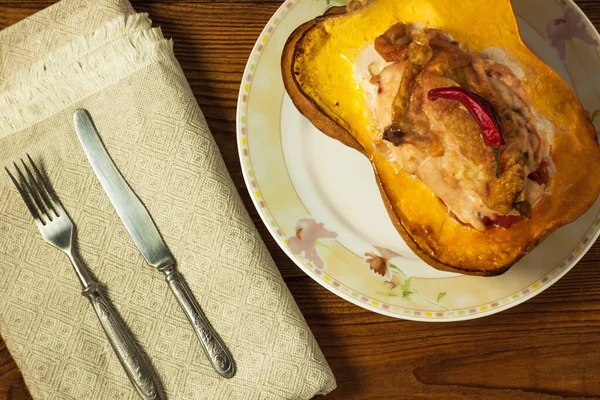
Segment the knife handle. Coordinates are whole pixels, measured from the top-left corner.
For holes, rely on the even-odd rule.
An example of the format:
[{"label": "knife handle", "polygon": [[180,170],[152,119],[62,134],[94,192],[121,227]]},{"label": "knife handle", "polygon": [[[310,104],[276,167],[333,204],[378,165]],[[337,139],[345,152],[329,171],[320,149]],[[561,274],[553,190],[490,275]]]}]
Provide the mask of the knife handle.
[{"label": "knife handle", "polygon": [[213,328],[199,305],[181,274],[176,270],[174,264],[162,269],[165,274],[168,284],[194,329],[202,345],[203,349],[214,368],[220,375],[226,378],[230,378],[234,376],[236,371],[235,364],[232,356],[224,343]]},{"label": "knife handle", "polygon": [[92,283],[90,286],[83,290],[82,294],[88,298],[93,307],[104,330],[116,354],[126,373],[136,389],[141,398],[145,400],[155,400],[164,399],[156,378],[151,367],[134,341],[131,334],[122,320],[112,305],[106,298],[100,289],[98,283]]}]

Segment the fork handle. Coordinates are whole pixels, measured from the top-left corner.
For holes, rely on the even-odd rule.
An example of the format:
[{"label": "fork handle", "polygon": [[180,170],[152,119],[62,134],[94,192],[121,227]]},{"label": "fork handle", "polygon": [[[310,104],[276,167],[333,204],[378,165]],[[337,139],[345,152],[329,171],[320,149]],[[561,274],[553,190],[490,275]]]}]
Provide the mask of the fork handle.
[{"label": "fork handle", "polygon": [[232,356],[228,349],[209,322],[181,274],[176,270],[174,264],[162,269],[165,274],[170,288],[175,296],[198,337],[205,353],[214,368],[219,374],[225,378],[230,378],[234,376],[236,371],[235,364]]},{"label": "fork handle", "polygon": [[82,294],[88,298],[93,307],[104,330],[118,358],[129,378],[133,384],[141,398],[145,400],[156,400],[164,398],[152,369],[139,348],[134,341],[132,335],[119,315],[100,289],[98,283],[93,283],[92,285],[83,290]]}]

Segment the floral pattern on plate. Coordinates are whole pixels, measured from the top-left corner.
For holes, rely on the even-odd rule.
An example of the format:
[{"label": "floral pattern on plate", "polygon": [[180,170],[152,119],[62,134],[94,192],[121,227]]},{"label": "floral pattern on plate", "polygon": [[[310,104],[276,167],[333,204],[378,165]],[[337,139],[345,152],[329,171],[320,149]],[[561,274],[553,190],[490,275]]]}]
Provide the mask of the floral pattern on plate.
[{"label": "floral pattern on plate", "polygon": [[547,26],[547,35],[550,40],[553,47],[557,49],[561,60],[566,60],[567,56],[567,42],[576,38],[583,41],[590,46],[597,46],[598,42],[592,35],[583,23],[581,14],[570,8],[566,8],[562,17],[551,20]]},{"label": "floral pattern on plate", "polygon": [[295,230],[295,235],[287,239],[288,245],[293,254],[298,256],[302,255],[308,260],[312,262],[320,269],[324,268],[324,262],[319,255],[316,247],[322,243],[318,239],[333,239],[337,237],[337,233],[326,230],[322,223],[317,223],[314,219],[308,218],[302,218],[296,223]]}]

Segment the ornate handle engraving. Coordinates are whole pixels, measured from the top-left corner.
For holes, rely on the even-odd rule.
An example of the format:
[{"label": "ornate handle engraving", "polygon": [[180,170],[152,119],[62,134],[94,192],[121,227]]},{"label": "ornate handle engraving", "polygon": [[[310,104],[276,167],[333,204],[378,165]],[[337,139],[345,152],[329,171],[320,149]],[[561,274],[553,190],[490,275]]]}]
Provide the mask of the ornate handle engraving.
[{"label": "ornate handle engraving", "polygon": [[82,293],[88,297],[112,346],[128,376],[139,394],[145,400],[154,400],[163,399],[162,393],[159,388],[152,370],[140,350],[135,343],[129,331],[113,307],[104,296],[95,283]]},{"label": "ornate handle engraving", "polygon": [[166,279],[171,289],[194,329],[208,358],[215,369],[220,375],[226,378],[230,378],[234,376],[236,371],[233,358],[225,345],[213,328],[201,309],[182,276],[175,270],[174,266],[170,266],[162,270],[166,274]]}]

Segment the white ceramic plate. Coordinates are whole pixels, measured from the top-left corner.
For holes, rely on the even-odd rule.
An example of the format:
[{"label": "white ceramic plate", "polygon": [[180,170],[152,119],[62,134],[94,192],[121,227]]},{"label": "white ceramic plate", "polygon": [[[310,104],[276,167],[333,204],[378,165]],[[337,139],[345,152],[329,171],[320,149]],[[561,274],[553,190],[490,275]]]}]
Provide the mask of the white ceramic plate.
[{"label": "white ceramic plate", "polygon": [[[426,321],[463,320],[486,316],[522,303],[549,287],[573,267],[591,246],[600,233],[600,201],[575,222],[554,232],[537,248],[502,276],[490,278],[466,276],[438,271],[427,265],[409,249],[390,221],[375,182],[373,171],[366,157],[319,132],[298,112],[285,92],[280,71],[280,59],[284,43],[292,31],[302,23],[322,14],[330,5],[340,5],[330,0],[287,0],[274,15],[260,36],[248,62],[240,91],[237,114],[237,139],[244,177],[256,207],[275,240],[297,265],[317,282],[341,297],[367,309],[397,318]],[[591,23],[573,2],[562,0],[524,0],[514,2],[524,40],[533,51],[560,74],[575,90],[594,120],[596,128],[600,128],[600,37]],[[383,275],[374,273],[373,269],[379,270]]]}]

